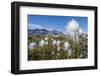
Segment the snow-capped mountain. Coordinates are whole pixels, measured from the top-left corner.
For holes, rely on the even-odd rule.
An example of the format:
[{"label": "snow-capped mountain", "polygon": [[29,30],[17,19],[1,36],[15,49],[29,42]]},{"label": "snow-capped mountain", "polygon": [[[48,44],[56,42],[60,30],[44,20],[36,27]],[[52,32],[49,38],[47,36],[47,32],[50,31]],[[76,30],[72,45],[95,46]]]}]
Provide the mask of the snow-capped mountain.
[{"label": "snow-capped mountain", "polygon": [[39,36],[44,35],[42,36],[49,35],[63,35],[63,33],[55,30],[51,30],[43,29],[28,29],[28,35],[31,36]]}]

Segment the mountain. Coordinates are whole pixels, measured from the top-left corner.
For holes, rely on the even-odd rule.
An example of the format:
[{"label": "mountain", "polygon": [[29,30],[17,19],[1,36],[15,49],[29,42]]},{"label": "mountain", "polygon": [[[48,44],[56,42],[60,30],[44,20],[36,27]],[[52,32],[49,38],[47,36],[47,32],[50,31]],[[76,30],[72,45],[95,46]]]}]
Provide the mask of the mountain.
[{"label": "mountain", "polygon": [[63,33],[55,30],[51,30],[43,29],[28,29],[28,35],[31,36],[40,36],[51,35],[55,35],[53,36],[58,35],[63,35]]}]

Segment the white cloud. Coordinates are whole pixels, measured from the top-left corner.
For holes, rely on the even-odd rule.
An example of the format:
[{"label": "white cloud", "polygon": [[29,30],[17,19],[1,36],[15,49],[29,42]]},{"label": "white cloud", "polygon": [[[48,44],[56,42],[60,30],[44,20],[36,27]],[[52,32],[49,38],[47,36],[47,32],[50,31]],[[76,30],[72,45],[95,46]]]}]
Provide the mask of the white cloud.
[{"label": "white cloud", "polygon": [[41,25],[35,24],[28,24],[28,29],[42,29],[45,28]]}]

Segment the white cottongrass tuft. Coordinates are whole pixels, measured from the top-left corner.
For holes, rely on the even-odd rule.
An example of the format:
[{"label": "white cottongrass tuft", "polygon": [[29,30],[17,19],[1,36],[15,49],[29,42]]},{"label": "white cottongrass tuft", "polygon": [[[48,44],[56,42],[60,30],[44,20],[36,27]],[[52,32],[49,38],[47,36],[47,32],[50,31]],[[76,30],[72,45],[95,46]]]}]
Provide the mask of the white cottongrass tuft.
[{"label": "white cottongrass tuft", "polygon": [[80,27],[79,30],[79,34],[83,34],[83,31]]},{"label": "white cottongrass tuft", "polygon": [[70,46],[69,42],[65,42],[64,45],[64,50],[68,50]]},{"label": "white cottongrass tuft", "polygon": [[57,47],[57,51],[60,51],[60,47]]},{"label": "white cottongrass tuft", "polygon": [[67,54],[69,57],[72,55],[72,51],[74,51],[72,49],[68,49]]},{"label": "white cottongrass tuft", "polygon": [[36,44],[37,43],[33,42],[29,44],[29,49],[34,49],[32,48],[36,47]]},{"label": "white cottongrass tuft", "polygon": [[86,37],[85,33],[83,36],[84,37]]},{"label": "white cottongrass tuft", "polygon": [[79,23],[73,19],[68,23],[67,27],[66,25],[66,30],[73,32],[74,32],[78,31],[79,27]]},{"label": "white cottongrass tuft", "polygon": [[80,58],[84,57],[83,56],[83,54],[80,54]]},{"label": "white cottongrass tuft", "polygon": [[53,41],[55,39],[52,38],[51,40]]},{"label": "white cottongrass tuft", "polygon": [[53,45],[54,46],[55,46],[57,41],[55,40],[54,39],[52,43]]},{"label": "white cottongrass tuft", "polygon": [[52,54],[54,54],[54,51],[52,51]]},{"label": "white cottongrass tuft", "polygon": [[48,45],[48,41],[47,42],[46,40],[45,45]]},{"label": "white cottongrass tuft", "polygon": [[57,55],[60,55],[58,52]]},{"label": "white cottongrass tuft", "polygon": [[45,42],[46,41],[42,40],[40,41],[39,42],[39,46],[42,47],[44,46]]},{"label": "white cottongrass tuft", "polygon": [[60,40],[59,40],[57,41],[56,42],[56,46],[60,46]]},{"label": "white cottongrass tuft", "polygon": [[45,37],[46,42],[48,39],[48,37]]}]

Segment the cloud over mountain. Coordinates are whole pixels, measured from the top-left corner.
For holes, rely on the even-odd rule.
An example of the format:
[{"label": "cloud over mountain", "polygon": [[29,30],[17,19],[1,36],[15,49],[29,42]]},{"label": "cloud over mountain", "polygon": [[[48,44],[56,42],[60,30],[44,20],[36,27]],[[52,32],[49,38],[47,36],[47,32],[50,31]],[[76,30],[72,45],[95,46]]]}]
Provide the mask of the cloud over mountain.
[{"label": "cloud over mountain", "polygon": [[35,29],[43,29],[45,28],[41,25],[35,24],[28,24],[28,29],[32,30]]}]

